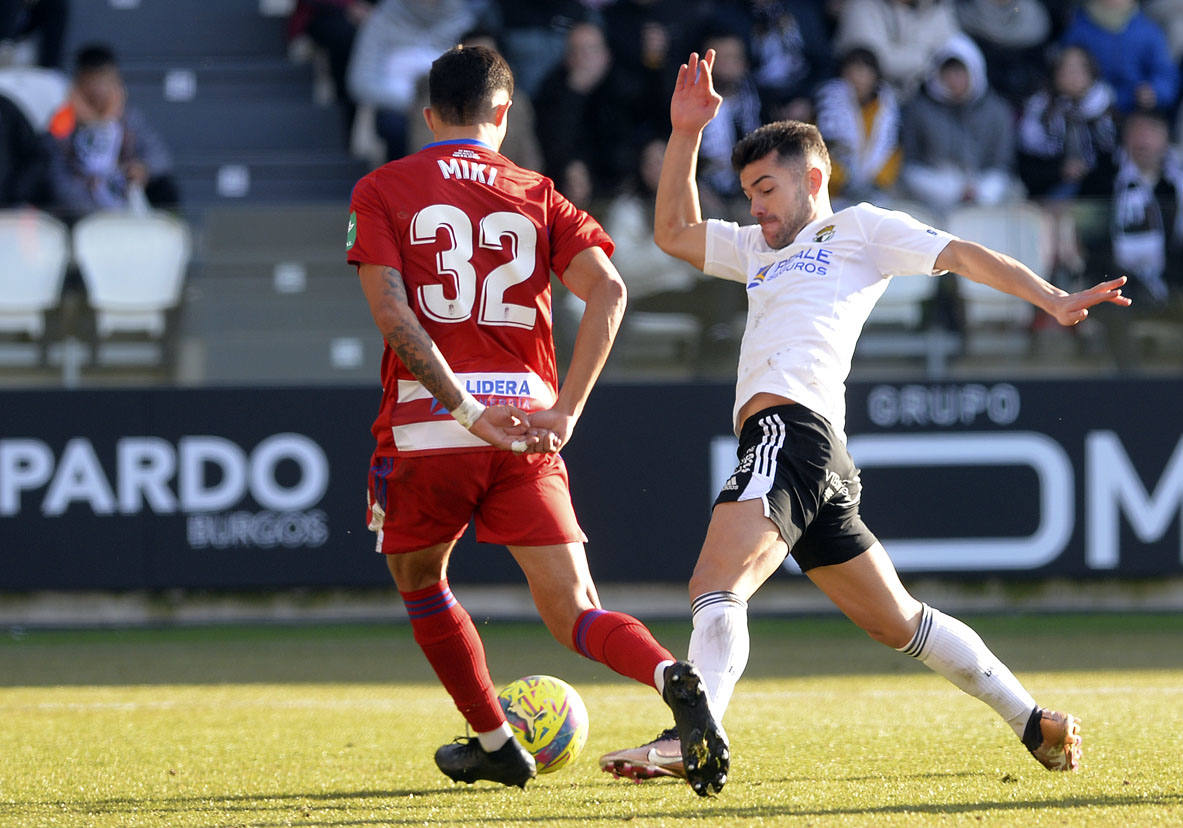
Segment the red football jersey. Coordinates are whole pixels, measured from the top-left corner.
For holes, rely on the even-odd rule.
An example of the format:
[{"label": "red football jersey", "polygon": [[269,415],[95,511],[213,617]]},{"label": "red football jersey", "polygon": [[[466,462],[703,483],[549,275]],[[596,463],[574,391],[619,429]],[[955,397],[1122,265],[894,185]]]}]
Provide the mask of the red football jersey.
[{"label": "red football jersey", "polygon": [[[558,380],[552,332],[550,272],[561,277],[574,255],[591,246],[600,246],[611,256],[614,244],[595,220],[558,193],[549,178],[519,167],[478,141],[435,142],[410,156],[386,164],[360,180],[353,190],[347,244],[349,263],[387,265],[401,273],[412,310],[470,393],[485,404],[508,403],[528,411],[551,407],[557,394]],[[461,427],[418,381],[387,345],[382,360],[383,403],[373,427],[378,455],[433,453],[493,448]]]}]

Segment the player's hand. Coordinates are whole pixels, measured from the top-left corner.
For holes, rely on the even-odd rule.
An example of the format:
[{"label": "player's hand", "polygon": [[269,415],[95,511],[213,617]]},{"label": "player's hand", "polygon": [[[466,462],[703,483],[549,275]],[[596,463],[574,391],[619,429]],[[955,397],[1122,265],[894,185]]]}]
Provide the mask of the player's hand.
[{"label": "player's hand", "polygon": [[674,131],[699,132],[715,117],[723,99],[713,88],[712,69],[715,58],[715,50],[708,50],[701,60],[697,53],[691,53],[688,62],[680,67],[671,101],[671,123]]},{"label": "player's hand", "polygon": [[[529,424],[532,430],[540,433],[539,445],[547,447],[539,450],[557,452],[568,442],[576,422],[576,416],[554,409],[547,409],[532,413],[529,418]],[[540,434],[545,431],[545,435]]]},{"label": "player's hand", "polygon": [[538,444],[541,438],[537,434],[531,435],[528,415],[516,407],[505,405],[492,405],[486,407],[470,430],[473,434],[497,448],[511,451],[515,450],[515,443],[525,443],[525,451]]},{"label": "player's hand", "polygon": [[1125,307],[1130,305],[1132,300],[1121,293],[1121,288],[1128,280],[1124,276],[1103,282],[1085,290],[1057,297],[1053,301],[1053,306],[1047,309],[1060,325],[1074,326],[1088,317],[1088,309],[1100,303],[1107,302]]}]

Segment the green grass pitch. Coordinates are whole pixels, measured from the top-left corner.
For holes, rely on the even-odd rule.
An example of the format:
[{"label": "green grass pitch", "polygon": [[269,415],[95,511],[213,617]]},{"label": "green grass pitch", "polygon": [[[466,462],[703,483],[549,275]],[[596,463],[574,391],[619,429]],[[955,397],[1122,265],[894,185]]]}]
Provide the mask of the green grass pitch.
[{"label": "green grass pitch", "polygon": [[[1081,773],[1051,775],[1035,763],[993,712],[908,659],[875,644],[842,619],[754,619],[751,663],[727,715],[734,759],[730,782],[720,796],[701,800],[680,780],[628,783],[598,772],[597,754],[652,738],[670,719],[658,696],[560,648],[538,623],[479,622],[497,684],[534,672],[558,675],[578,687],[592,717],[589,744],[573,766],[530,783],[526,792],[487,784],[454,785],[433,767],[432,751],[463,731],[462,722],[403,625],[253,626],[82,632],[0,630],[0,826],[250,826],[598,826],[602,825],[839,826],[990,825],[1183,826],[1183,764],[1177,747],[1183,727],[1183,617],[1163,615],[1030,616],[968,618],[1043,703],[1076,712],[1084,721],[1085,751]],[[654,624],[655,633],[676,653],[684,653],[689,622]]]}]

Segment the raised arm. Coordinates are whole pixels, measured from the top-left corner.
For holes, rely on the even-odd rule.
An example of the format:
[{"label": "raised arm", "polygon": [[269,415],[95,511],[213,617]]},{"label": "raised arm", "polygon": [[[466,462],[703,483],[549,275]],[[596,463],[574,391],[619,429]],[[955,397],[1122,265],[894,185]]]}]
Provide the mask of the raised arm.
[{"label": "raised arm", "polygon": [[949,243],[936,259],[935,269],[952,271],[970,279],[1023,299],[1044,310],[1062,325],[1069,326],[1077,324],[1088,316],[1088,308],[1106,301],[1120,306],[1130,306],[1131,300],[1120,292],[1126,281],[1125,276],[1105,281],[1085,290],[1070,294],[1050,284],[1014,258],[990,249],[978,243],[962,240],[954,240]]},{"label": "raised arm", "polygon": [[519,451],[543,451],[540,441],[545,435],[529,426],[526,414],[510,406],[483,406],[467,392],[428,333],[422,326],[410,306],[401,274],[394,268],[371,264],[361,264],[358,269],[361,284],[376,324],[384,338],[402,362],[440,403],[451,412],[454,418],[481,439],[500,449]]},{"label": "raised arm", "polygon": [[556,401],[552,409],[531,413],[529,422],[536,428],[549,430],[559,442],[546,447],[556,450],[568,441],[593,387],[606,361],[623,317],[626,300],[626,286],[606,253],[597,245],[583,250],[572,259],[563,276],[564,284],[586,304],[577,332],[570,363]]},{"label": "raised arm", "polygon": [[657,194],[654,227],[654,238],[657,245],[667,253],[702,269],[705,261],[706,226],[702,219],[696,180],[697,159],[703,128],[715,117],[723,98],[714,90],[711,72],[715,55],[712,49],[701,59],[694,52],[680,68],[671,102],[672,133],[666,148]]}]

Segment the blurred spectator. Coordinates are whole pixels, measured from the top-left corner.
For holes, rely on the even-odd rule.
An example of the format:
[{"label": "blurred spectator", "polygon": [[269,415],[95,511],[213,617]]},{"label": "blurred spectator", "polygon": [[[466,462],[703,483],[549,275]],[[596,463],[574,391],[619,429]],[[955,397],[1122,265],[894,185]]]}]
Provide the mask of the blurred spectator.
[{"label": "blurred spectator", "polygon": [[627,76],[640,97],[639,112],[642,120],[636,125],[642,135],[666,135],[669,131],[669,101],[679,66],[689,52],[698,48],[696,38],[715,5],[709,0],[618,0],[604,9],[604,26],[616,69]]},{"label": "blurred spectator", "polygon": [[1038,0],[957,0],[956,9],[958,21],[963,31],[972,37],[985,59],[990,86],[1016,107],[1042,86],[1045,75],[1044,49],[1051,37],[1051,21],[1047,8]]},{"label": "blurred spectator", "polygon": [[702,54],[713,48],[716,53],[712,76],[715,90],[723,99],[716,116],[703,130],[698,162],[699,189],[705,214],[729,220],[745,221],[750,219],[747,200],[743,197],[738,177],[731,164],[732,149],[739,138],[762,124],[761,100],[751,71],[744,37],[736,32],[722,30],[706,34],[702,44]]},{"label": "blurred spectator", "polygon": [[1114,185],[1111,215],[1111,246],[1091,260],[1092,265],[1114,275],[1128,275],[1129,281],[1122,292],[1134,299],[1129,316],[1102,312],[1098,317],[1105,327],[1111,352],[1120,369],[1136,368],[1142,356],[1138,334],[1143,322],[1165,323],[1175,341],[1183,334],[1183,163],[1168,143],[1168,125],[1161,113],[1151,110],[1133,112],[1123,121],[1119,168]]},{"label": "blurred spectator", "polygon": [[933,68],[921,92],[906,106],[900,133],[905,158],[900,180],[912,195],[941,215],[961,203],[993,205],[1015,196],[1020,185],[1012,173],[1014,162],[1014,129],[1012,111],[1002,98],[989,89],[982,55],[968,37],[960,34],[934,55]]},{"label": "blurred spectator", "polygon": [[387,159],[401,158],[407,151],[408,121],[417,83],[430,69],[432,61],[458,41],[462,34],[473,27],[476,19],[467,0],[380,0],[359,28],[348,70],[348,88],[357,105],[369,105],[375,107],[375,129],[386,144]]},{"label": "blurred spectator", "polygon": [[0,210],[27,205],[41,205],[45,201],[46,178],[48,167],[48,157],[44,143],[38,137],[20,107],[4,95],[0,93]]},{"label": "blurred spectator", "polygon": [[654,206],[665,147],[664,139],[651,139],[641,148],[637,173],[630,181],[630,185],[613,198],[604,211],[604,226],[617,245],[614,260],[627,286],[629,295],[629,310],[673,311],[698,313],[702,307],[689,307],[677,297],[693,288],[701,280],[701,273],[680,260],[666,254],[658,248],[653,239]]},{"label": "blurred spectator", "polygon": [[1112,231],[1113,261],[1117,271],[1131,276],[1131,283],[1123,292],[1135,299],[1135,305],[1159,306],[1178,301],[1183,290],[1183,164],[1169,142],[1167,121],[1157,112],[1132,112],[1123,123],[1122,149],[1113,191]]},{"label": "blurred spectator", "polygon": [[950,0],[845,0],[840,12],[834,46],[840,54],[855,46],[868,47],[877,57],[884,77],[901,95],[901,100],[907,100],[917,90],[929,71],[933,55],[960,31]]},{"label": "blurred spectator", "polygon": [[821,82],[832,75],[832,56],[822,8],[813,0],[749,0],[753,22],[751,30],[753,73],[764,105],[768,111],[770,120],[791,120],[813,121],[812,94]]},{"label": "blurred spectator", "polygon": [[1167,39],[1172,62],[1178,64],[1183,58],[1183,0],[1146,0],[1143,7],[1147,16],[1161,27]]},{"label": "blurred spectator", "polygon": [[78,50],[68,102],[51,119],[50,181],[55,205],[72,218],[100,209],[120,209],[134,207],[145,197],[150,206],[173,207],[179,203],[179,193],[172,172],[172,160],[164,142],[140,112],[127,104],[127,94],[114,53],[104,45],[90,45]]},{"label": "blurred spectator", "polygon": [[523,90],[536,101],[542,82],[560,64],[566,51],[568,34],[572,27],[579,23],[603,24],[603,18],[599,11],[600,2],[578,0],[501,0],[501,38],[505,56],[515,76],[515,89]]},{"label": "blurred spectator", "polygon": [[69,10],[69,0],[0,0],[0,41],[21,40],[31,37],[37,37],[36,63],[40,66],[59,70],[63,68],[64,42]]},{"label": "blurred spectator", "polygon": [[1080,196],[1098,196],[1107,194],[1112,185],[1113,157],[1117,143],[1117,131],[1112,112],[1113,96],[1111,88],[1099,78],[1095,61],[1085,49],[1073,46],[1062,49],[1054,60],[1047,88],[1032,95],[1024,105],[1017,136],[1019,173],[1030,195],[1037,198],[1058,199]]},{"label": "blurred spectator", "polygon": [[1160,109],[1165,111],[1173,108],[1178,88],[1178,69],[1172,62],[1165,35],[1160,27],[1138,9],[1137,0],[1085,0],[1076,13],[1061,40],[1062,45],[1080,45],[1089,51],[1098,63],[1100,74],[1114,89],[1116,110],[1123,114],[1136,109]]},{"label": "blurred spectator", "polygon": [[578,23],[569,30],[564,60],[545,79],[534,101],[536,110],[544,116],[536,120],[536,130],[545,161],[544,173],[555,181],[560,191],[577,205],[587,209],[590,199],[609,196],[633,169],[637,152],[633,128],[636,118],[636,93],[625,76],[613,69],[613,58],[601,27],[592,23]]},{"label": "blurred spectator", "polygon": [[[535,111],[530,98],[526,93],[515,87],[512,98],[512,116],[509,120],[508,130],[499,152],[519,166],[541,172],[543,165],[543,155],[537,139],[535,123]],[[416,99],[410,110],[408,153],[416,151],[434,140],[421,113],[429,101],[427,78],[423,77],[417,85]],[[459,42],[466,46],[482,46],[498,51],[497,39],[487,30],[476,29],[464,35]]]},{"label": "blurred spectator", "polygon": [[641,149],[636,173],[630,180],[630,185],[612,200],[604,212],[604,226],[617,245],[613,259],[628,287],[629,309],[623,324],[628,327],[632,312],[685,314],[695,317],[701,325],[696,355],[704,360],[735,356],[738,335],[730,322],[746,310],[746,294],[734,283],[705,277],[699,270],[661,251],[653,240],[655,200],[665,149],[665,139],[650,138]]},{"label": "blurred spectator", "polygon": [[305,36],[324,52],[328,62],[338,106],[343,114],[347,135],[353,123],[356,106],[347,84],[348,67],[358,29],[372,11],[373,5],[369,0],[298,0],[289,18],[288,29],[289,42]]},{"label": "blurred spectator", "polygon": [[839,76],[823,84],[816,93],[817,125],[827,144],[832,164],[830,185],[831,197],[846,203],[879,200],[880,195],[895,188],[904,155],[899,141],[900,109],[894,90],[882,79],[876,56],[868,49],[856,46],[841,57],[839,64]]}]

